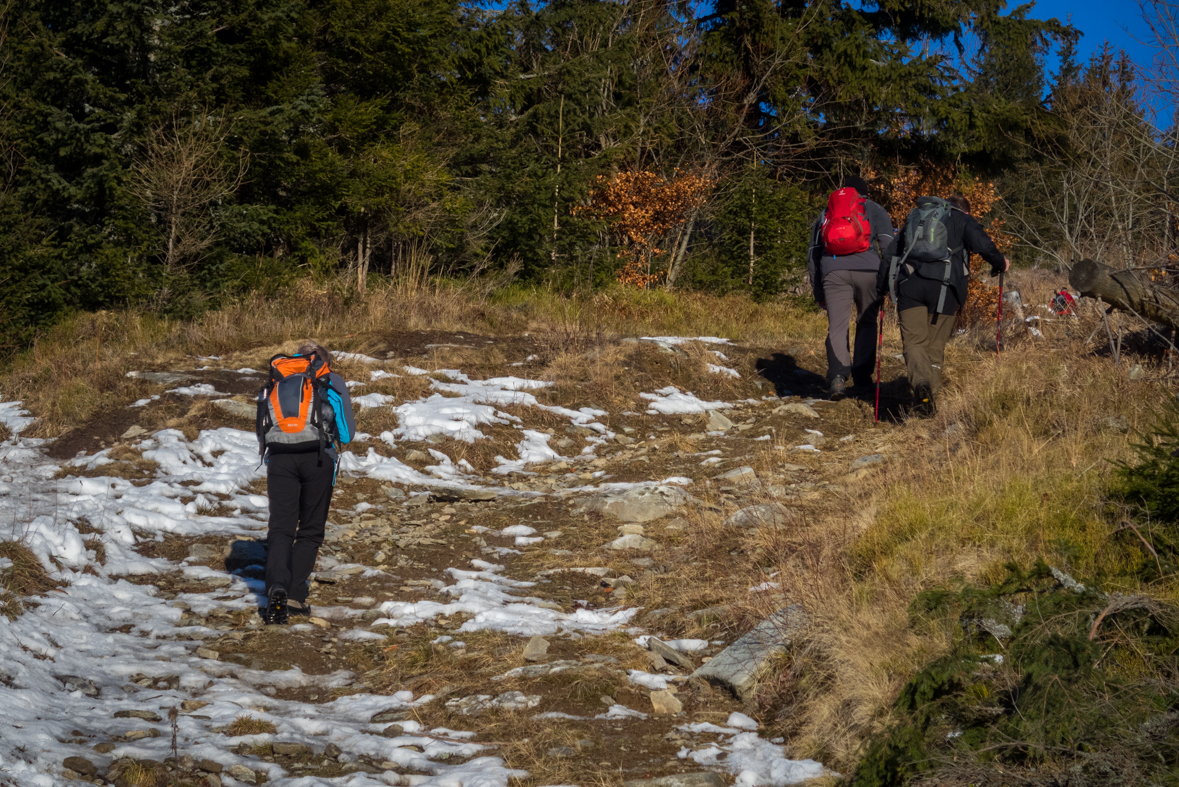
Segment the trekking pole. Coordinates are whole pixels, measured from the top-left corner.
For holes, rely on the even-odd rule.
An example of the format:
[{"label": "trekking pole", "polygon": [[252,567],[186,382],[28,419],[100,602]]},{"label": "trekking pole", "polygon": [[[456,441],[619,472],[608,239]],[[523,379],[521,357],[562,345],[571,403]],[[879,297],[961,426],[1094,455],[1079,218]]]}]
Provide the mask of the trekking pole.
[{"label": "trekking pole", "polygon": [[1005,272],[1001,271],[999,275],[999,298],[997,314],[997,327],[996,354],[1000,354],[1001,340],[1001,328],[1002,310],[1004,283],[1004,276]]},{"label": "trekking pole", "polygon": [[883,325],[884,319],[885,299],[882,299],[879,314],[878,344],[877,349],[877,366],[876,385],[875,408],[874,423],[879,423],[880,403],[881,373],[883,338]]}]

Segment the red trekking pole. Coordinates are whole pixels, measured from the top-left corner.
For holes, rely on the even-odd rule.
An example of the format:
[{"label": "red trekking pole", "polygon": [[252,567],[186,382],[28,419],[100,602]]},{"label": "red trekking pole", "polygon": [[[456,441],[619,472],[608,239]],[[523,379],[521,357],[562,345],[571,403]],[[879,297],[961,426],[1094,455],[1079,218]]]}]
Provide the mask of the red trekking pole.
[{"label": "red trekking pole", "polygon": [[1002,311],[1004,280],[1004,272],[1000,272],[999,277],[999,298],[997,314],[997,327],[996,354],[1000,354],[1001,340],[1001,327]]},{"label": "red trekking pole", "polygon": [[876,386],[875,409],[874,423],[879,423],[880,401],[881,371],[883,340],[883,328],[884,310],[886,301],[882,299],[879,315],[878,343],[877,352],[877,365]]}]

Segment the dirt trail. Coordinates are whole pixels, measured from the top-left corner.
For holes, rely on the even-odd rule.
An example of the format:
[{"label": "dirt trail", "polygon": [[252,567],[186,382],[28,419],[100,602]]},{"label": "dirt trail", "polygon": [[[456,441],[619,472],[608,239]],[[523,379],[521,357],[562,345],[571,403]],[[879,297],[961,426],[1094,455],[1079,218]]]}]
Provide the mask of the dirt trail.
[{"label": "dirt trail", "polygon": [[[607,783],[712,770],[731,782],[747,724],[770,728],[774,718],[759,718],[759,705],[689,676],[785,601],[756,566],[792,525],[839,509],[847,490],[892,457],[888,425],[873,426],[868,398],[834,404],[779,392],[813,392],[821,381],[804,360],[728,344],[704,347],[740,376],[729,381],[703,379],[691,390],[707,402],[710,386],[727,385],[725,405],[694,413],[653,413],[689,357],[681,345],[651,342],[624,348],[647,396],[629,404],[545,400],[508,410],[519,420],[484,428],[487,438],[471,444],[436,434],[423,439],[372,437],[348,448],[371,463],[360,469],[342,465],[326,539],[312,584],[310,617],[296,617],[290,627],[263,627],[257,614],[264,558],[264,513],[254,512],[245,531],[224,524],[242,516],[240,493],[201,492],[180,500],[214,523],[207,535],[141,534],[134,550],[157,570],[122,575],[180,613],[170,629],[122,633],[182,644],[210,675],[225,674],[278,701],[326,708],[348,696],[411,693],[414,701],[371,715],[367,734],[397,739],[399,748],[451,766],[498,756],[530,785]],[[190,440],[221,427],[250,431],[248,407],[212,404],[232,397],[243,403],[261,379],[238,370],[258,358],[201,359],[204,369],[152,370],[185,376],[160,385],[191,388],[189,393],[166,393],[47,447],[53,458],[76,457],[59,471],[59,479],[118,479],[143,488],[159,471],[142,441],[171,426]],[[387,359],[356,357],[343,364],[348,379],[373,382],[353,389],[354,397],[377,389],[377,369],[387,378],[440,369],[462,369],[470,385],[441,372],[426,376],[444,401],[466,402],[467,388],[493,378],[536,374],[537,339],[457,336],[384,337]],[[441,772],[371,750],[287,743],[263,730],[252,736],[226,738],[223,747],[249,764],[254,780],[368,774],[376,783],[417,785]],[[73,776],[100,783],[129,783],[126,770],[140,760],[193,784],[250,783],[240,765],[235,776],[207,756],[158,762],[123,750],[127,737],[80,730]],[[202,689],[155,672],[128,676],[133,687],[168,690],[194,719],[201,714]],[[673,489],[673,499],[638,512],[608,504],[639,488]],[[766,757],[790,755],[779,740],[748,755],[752,774],[764,764],[763,783],[789,783]],[[646,633],[669,641],[683,653],[677,666],[635,642]],[[430,753],[448,736],[488,748]],[[741,521],[741,510],[777,506],[769,520]],[[541,406],[597,412],[579,422]],[[264,477],[244,490],[256,498],[265,493]],[[99,447],[111,462],[86,461]],[[495,349],[481,362],[468,353]],[[190,395],[204,384],[216,393]],[[542,445],[554,456],[531,456]]]}]

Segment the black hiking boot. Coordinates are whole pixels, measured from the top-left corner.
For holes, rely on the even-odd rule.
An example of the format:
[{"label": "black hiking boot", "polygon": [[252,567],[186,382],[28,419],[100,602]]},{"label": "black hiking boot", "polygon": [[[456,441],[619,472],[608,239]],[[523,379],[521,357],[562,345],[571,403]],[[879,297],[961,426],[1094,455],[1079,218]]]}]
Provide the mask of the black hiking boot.
[{"label": "black hiking boot", "polygon": [[288,609],[288,613],[290,617],[302,617],[309,618],[312,614],[310,605],[306,602],[299,602],[289,598],[287,603]]},{"label": "black hiking boot", "polygon": [[289,621],[289,617],[286,590],[277,586],[271,590],[268,597],[267,606],[264,616],[264,622],[269,625],[286,625]]},{"label": "black hiking boot", "polygon": [[829,385],[829,399],[832,401],[839,401],[845,398],[847,394],[846,380],[843,376],[837,375],[831,381]]},{"label": "black hiking boot", "polygon": [[927,384],[923,383],[917,385],[914,390],[913,413],[918,416],[924,418],[932,416],[936,411],[936,407],[931,387]]}]

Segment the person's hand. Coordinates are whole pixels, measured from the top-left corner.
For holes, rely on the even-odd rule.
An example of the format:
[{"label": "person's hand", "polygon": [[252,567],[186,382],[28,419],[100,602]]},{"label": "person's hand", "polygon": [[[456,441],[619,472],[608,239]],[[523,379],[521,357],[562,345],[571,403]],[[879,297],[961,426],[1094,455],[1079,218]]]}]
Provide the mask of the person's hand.
[{"label": "person's hand", "polygon": [[1010,270],[1010,263],[1011,265],[1009,258],[1004,257],[1004,266],[1003,271],[1005,272]]}]

